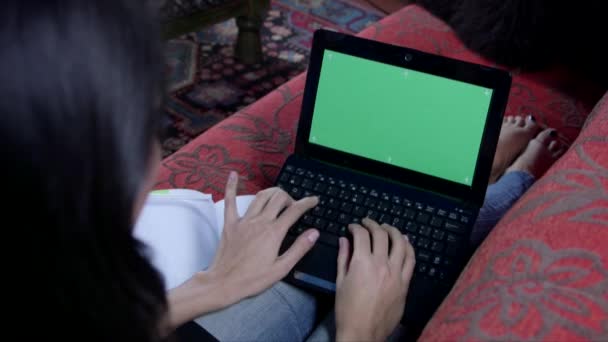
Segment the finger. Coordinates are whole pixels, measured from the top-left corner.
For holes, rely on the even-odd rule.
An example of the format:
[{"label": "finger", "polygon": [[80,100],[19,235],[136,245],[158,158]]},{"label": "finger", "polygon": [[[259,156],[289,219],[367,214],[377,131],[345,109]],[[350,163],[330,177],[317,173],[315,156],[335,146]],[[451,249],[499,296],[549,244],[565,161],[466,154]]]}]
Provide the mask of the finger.
[{"label": "finger", "polygon": [[277,218],[279,214],[286,208],[291,205],[295,201],[284,191],[280,189],[273,194],[264,208],[261,214],[268,218],[273,220]]},{"label": "finger", "polygon": [[353,236],[353,256],[367,256],[371,255],[370,237],[368,230],[364,228],[358,224],[350,224],[348,227],[350,231]]},{"label": "finger", "polygon": [[313,247],[319,236],[319,231],[315,229],[309,229],[300,235],[290,247],[290,248],[279,257],[276,264],[280,273],[280,278],[284,277],[296,265],[298,261],[302,259],[311,248]]},{"label": "finger", "polygon": [[390,264],[399,269],[403,267],[405,257],[406,253],[406,242],[404,237],[398,229],[392,226],[388,226],[387,230],[389,234],[391,242],[391,247],[389,260]]},{"label": "finger", "polygon": [[404,281],[409,285],[409,283],[412,277],[415,266],[416,261],[415,260],[415,253],[413,248],[406,236],[402,236],[406,243],[405,246],[405,259],[403,265],[403,273],[402,273]]},{"label": "finger", "polygon": [[225,199],[224,222],[227,223],[231,223],[237,221],[239,217],[236,204],[236,200],[238,181],[238,175],[235,171],[231,171],[229,175],[225,190]]},{"label": "finger", "polygon": [[363,225],[370,231],[372,239],[372,254],[381,257],[388,257],[388,236],[387,232],[383,229],[374,221],[368,218],[364,218],[362,221]]},{"label": "finger", "polygon": [[249,218],[254,217],[260,214],[265,207],[272,196],[279,188],[270,188],[264,190],[257,193],[254,199],[247,210],[244,216],[245,218]]},{"label": "finger", "polygon": [[302,215],[317,205],[319,201],[318,197],[307,197],[300,200],[294,202],[278,217],[277,222],[278,226],[283,229],[285,234],[289,228],[295,224]]},{"label": "finger", "polygon": [[345,277],[348,270],[349,256],[349,240],[343,237],[340,237],[339,242],[339,251],[337,261],[337,271],[336,286],[339,287]]}]

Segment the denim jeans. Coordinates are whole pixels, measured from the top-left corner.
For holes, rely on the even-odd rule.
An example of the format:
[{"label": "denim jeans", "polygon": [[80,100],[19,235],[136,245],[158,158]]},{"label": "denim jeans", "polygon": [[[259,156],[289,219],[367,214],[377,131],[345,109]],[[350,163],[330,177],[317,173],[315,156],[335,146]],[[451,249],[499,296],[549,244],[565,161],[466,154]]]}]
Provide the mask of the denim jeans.
[{"label": "denim jeans", "polygon": [[[314,297],[307,293],[283,282],[279,282],[258,296],[244,300],[239,303],[220,311],[206,315],[195,321],[221,341],[309,341],[322,342],[335,340],[335,320],[332,313],[315,329],[316,302]],[[498,182],[488,187],[485,201],[474,226],[471,238],[471,244],[476,247],[481,243],[503,216],[534,182],[534,178],[529,174],[522,172],[508,172],[500,178]],[[399,327],[388,340],[399,340],[403,330]]]}]

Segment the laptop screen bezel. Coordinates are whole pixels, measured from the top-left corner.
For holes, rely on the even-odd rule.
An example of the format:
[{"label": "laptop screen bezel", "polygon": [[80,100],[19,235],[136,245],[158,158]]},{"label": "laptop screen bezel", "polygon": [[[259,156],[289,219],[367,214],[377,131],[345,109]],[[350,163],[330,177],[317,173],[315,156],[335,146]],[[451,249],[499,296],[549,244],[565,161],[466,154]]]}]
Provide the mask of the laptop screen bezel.
[{"label": "laptop screen bezel", "polygon": [[[392,45],[322,29],[315,32],[308,70],[296,143],[296,154],[383,178],[468,202],[479,207],[483,203],[503,117],[511,84],[511,77],[508,72],[494,68],[443,57],[404,47]],[[493,90],[471,186],[466,185],[355,155],[310,143],[309,139],[324,50],[330,50],[345,54],[472,84]]]}]

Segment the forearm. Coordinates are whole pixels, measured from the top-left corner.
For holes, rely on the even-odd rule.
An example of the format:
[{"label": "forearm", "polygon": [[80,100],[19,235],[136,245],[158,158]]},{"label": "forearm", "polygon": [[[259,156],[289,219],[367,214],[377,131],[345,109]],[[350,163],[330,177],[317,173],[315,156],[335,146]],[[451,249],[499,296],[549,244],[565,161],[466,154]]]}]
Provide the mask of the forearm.
[{"label": "forearm", "polygon": [[195,275],[189,280],[178,287],[171,290],[168,294],[169,316],[169,328],[171,331],[183,324],[192,320],[204,314],[219,310],[229,305],[231,301],[227,293],[220,282],[215,280],[208,274],[204,272],[200,272]]}]

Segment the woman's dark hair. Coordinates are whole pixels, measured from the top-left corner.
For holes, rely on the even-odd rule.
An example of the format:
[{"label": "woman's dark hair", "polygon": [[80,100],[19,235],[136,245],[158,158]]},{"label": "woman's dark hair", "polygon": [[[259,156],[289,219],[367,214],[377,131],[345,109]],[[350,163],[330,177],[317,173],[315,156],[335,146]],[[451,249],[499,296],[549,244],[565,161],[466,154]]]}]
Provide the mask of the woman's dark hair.
[{"label": "woman's dark hair", "polygon": [[20,330],[20,341],[39,334],[46,336],[45,340],[106,341],[160,341],[160,326],[165,317],[167,307],[162,279],[145,257],[143,248],[132,235],[135,203],[144,181],[160,122],[159,104],[162,97],[162,52],[157,23],[145,6],[147,1],[85,0],[4,0],[0,14],[0,137],[4,161],[0,172],[3,185],[4,249],[15,246],[17,251],[5,272],[11,280],[6,295],[12,297],[7,312],[18,323],[29,322],[30,327]]}]

